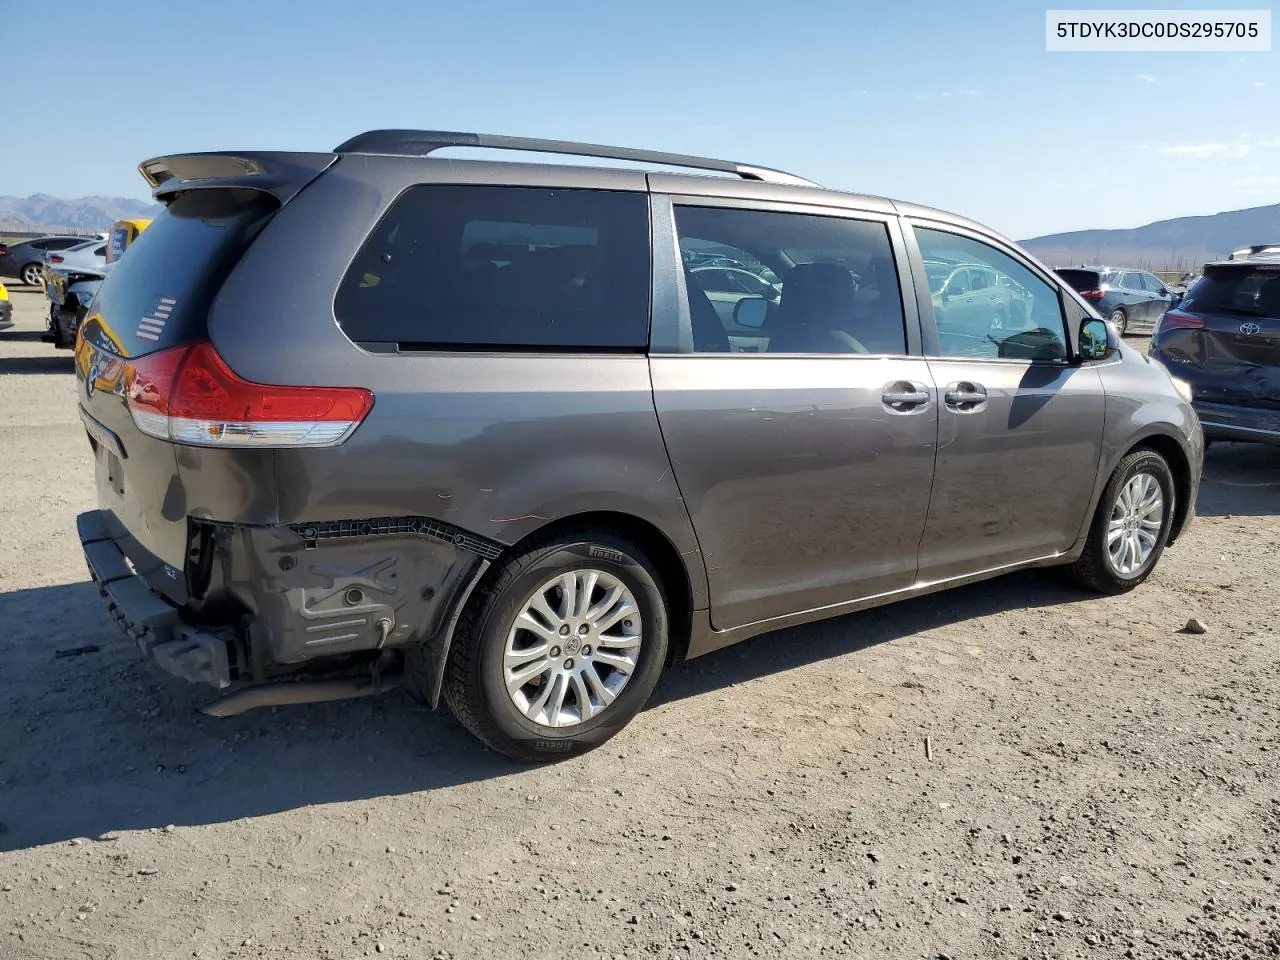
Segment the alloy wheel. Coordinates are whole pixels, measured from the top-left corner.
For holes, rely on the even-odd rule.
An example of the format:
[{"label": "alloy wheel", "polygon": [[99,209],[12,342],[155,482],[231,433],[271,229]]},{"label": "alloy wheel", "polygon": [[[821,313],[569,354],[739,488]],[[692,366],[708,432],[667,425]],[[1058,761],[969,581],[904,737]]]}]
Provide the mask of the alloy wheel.
[{"label": "alloy wheel", "polygon": [[1144,472],[1133,475],[1122,487],[1112,509],[1107,531],[1107,547],[1109,562],[1116,573],[1124,577],[1134,576],[1145,566],[1157,544],[1164,519],[1165,504],[1163,491],[1156,477]]},{"label": "alloy wheel", "polygon": [[642,639],[642,623],[638,605],[630,589],[619,578],[598,569],[581,569],[556,576],[540,585],[524,602],[509,631],[503,655],[503,683],[516,709],[531,722],[549,727],[572,727],[591,719],[607,709],[630,680],[637,667]]}]

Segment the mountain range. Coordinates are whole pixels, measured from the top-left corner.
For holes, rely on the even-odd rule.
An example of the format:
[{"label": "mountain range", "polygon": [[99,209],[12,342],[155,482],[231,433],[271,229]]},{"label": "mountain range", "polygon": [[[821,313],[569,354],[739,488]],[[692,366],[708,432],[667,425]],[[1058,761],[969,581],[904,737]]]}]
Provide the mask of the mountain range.
[{"label": "mountain range", "polygon": [[94,196],[71,199],[65,199],[45,194],[34,194],[24,198],[0,195],[0,230],[24,232],[54,232],[58,231],[93,232],[108,230],[116,219],[154,217],[161,209],[160,205],[131,198]]},{"label": "mountain range", "polygon": [[1021,241],[1022,245],[1050,267],[1085,264],[1126,266],[1140,269],[1177,271],[1195,270],[1206,261],[1224,257],[1235,249],[1260,243],[1280,243],[1280,203],[1204,216],[1184,217],[1159,221],[1135,228],[1086,230],[1048,235]]}]

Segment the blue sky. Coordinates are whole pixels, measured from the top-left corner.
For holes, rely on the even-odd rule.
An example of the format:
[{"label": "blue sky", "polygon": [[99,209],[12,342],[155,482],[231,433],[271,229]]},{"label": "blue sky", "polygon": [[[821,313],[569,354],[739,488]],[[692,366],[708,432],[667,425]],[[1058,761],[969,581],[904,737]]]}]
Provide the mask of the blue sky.
[{"label": "blue sky", "polygon": [[[1122,54],[1044,52],[1045,4],[972,0],[963,4],[862,0],[579,2],[556,0],[444,4],[427,0],[199,0],[171,0],[166,4],[64,0],[57,4],[7,3],[0,7],[0,47],[9,100],[0,147],[0,194],[147,195],[136,163],[157,154],[206,149],[328,149],[360,130],[385,126],[467,130],[592,141],[717,156],[792,170],[830,186],[930,204],[971,216],[1017,238],[1069,229],[1139,225],[1151,220],[1280,202],[1280,73],[1276,53]],[[60,104],[52,77],[60,58],[74,70]],[[1157,7],[1240,9],[1259,2],[1172,4]]]}]

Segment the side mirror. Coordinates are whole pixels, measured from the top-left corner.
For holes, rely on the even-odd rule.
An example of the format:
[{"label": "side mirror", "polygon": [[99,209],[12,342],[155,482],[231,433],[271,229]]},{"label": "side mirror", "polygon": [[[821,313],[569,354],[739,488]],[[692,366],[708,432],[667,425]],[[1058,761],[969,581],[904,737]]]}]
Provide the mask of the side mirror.
[{"label": "side mirror", "polygon": [[1170,292],[1167,288],[1162,286],[1158,292],[1161,297],[1166,297],[1170,296]]},{"label": "side mirror", "polygon": [[1086,361],[1099,361],[1108,359],[1116,354],[1119,348],[1119,335],[1112,326],[1104,320],[1093,318],[1087,318],[1082,321],[1079,334],[1079,356]]},{"label": "side mirror", "polygon": [[733,320],[737,326],[755,329],[763,327],[768,315],[768,302],[764,297],[754,296],[745,296],[734,306]]}]

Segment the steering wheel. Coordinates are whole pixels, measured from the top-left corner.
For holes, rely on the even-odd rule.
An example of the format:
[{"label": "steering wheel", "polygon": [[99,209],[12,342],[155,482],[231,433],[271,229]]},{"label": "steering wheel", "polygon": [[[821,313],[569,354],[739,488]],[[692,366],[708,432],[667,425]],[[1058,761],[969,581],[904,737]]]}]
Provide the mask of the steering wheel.
[{"label": "steering wheel", "polygon": [[842,352],[848,352],[862,354],[866,354],[870,353],[866,346],[854,337],[843,330],[834,329],[829,331],[830,335],[842,345],[846,349]]}]

